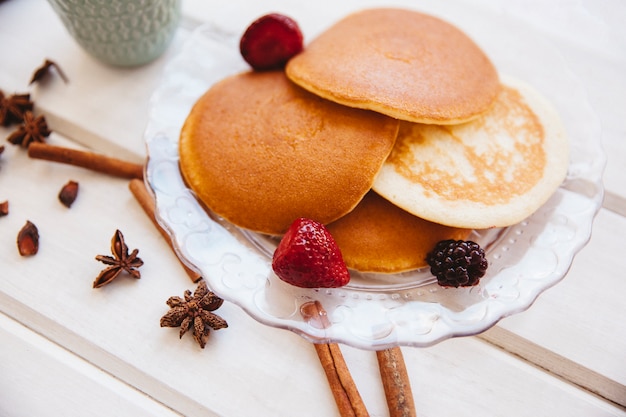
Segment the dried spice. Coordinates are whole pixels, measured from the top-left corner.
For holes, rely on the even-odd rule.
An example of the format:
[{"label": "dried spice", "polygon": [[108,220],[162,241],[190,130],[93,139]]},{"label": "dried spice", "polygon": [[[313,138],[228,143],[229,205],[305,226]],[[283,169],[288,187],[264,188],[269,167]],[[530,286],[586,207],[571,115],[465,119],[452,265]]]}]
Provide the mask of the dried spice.
[{"label": "dried spice", "polygon": [[112,157],[88,151],[79,150],[66,147],[50,145],[45,143],[32,143],[28,148],[28,156],[31,158],[40,159],[72,165],[89,169],[93,171],[124,178],[134,178],[143,179],[143,173],[144,165],[125,161]]},{"label": "dried spice", "polygon": [[6,201],[0,202],[0,217],[5,216],[9,214],[9,204],[8,200],[4,200]]},{"label": "dried spice", "polygon": [[30,99],[30,94],[16,94],[6,97],[0,89],[0,125],[5,126],[10,126],[11,124],[20,123],[23,121],[24,115],[27,111],[32,111],[33,107],[33,103]]},{"label": "dried spice", "polygon": [[30,84],[40,81],[50,73],[50,69],[53,67],[65,83],[67,83],[68,79],[59,66],[53,61],[46,59],[44,62],[44,64],[35,70],[31,79]]},{"label": "dried spice", "polygon": [[39,247],[39,235],[37,227],[31,222],[27,221],[18,234],[17,241],[18,250],[21,256],[31,256],[37,254]]},{"label": "dried spice", "polygon": [[137,257],[139,250],[135,248],[129,256],[127,245],[125,243],[123,234],[117,229],[111,241],[111,250],[114,256],[97,255],[95,259],[109,266],[102,271],[95,280],[93,284],[93,288],[99,288],[108,284],[118,277],[121,272],[125,271],[134,278],[140,279],[140,272],[137,268],[143,265],[143,261]]},{"label": "dried spice", "polygon": [[[156,207],[153,199],[144,182],[139,179],[132,179],[129,184],[129,189],[151,221],[156,228],[162,235],[169,244],[171,249],[175,251],[171,237],[166,230],[161,227],[155,216],[155,211]],[[195,283],[199,281],[202,277],[197,271],[189,267],[181,260],[181,264],[187,273],[190,279]]]},{"label": "dried spice", "polygon": [[79,188],[78,182],[71,180],[62,187],[59,193],[58,197],[61,203],[67,207],[70,208],[77,196]]},{"label": "dried spice", "polygon": [[24,115],[23,124],[6,139],[11,143],[26,148],[33,142],[44,142],[46,138],[50,135],[51,131],[49,130],[44,116],[42,115],[35,117],[33,113],[28,110]]},{"label": "dried spice", "polygon": [[197,341],[201,348],[205,347],[211,329],[216,330],[228,327],[227,322],[219,316],[211,312],[216,310],[223,304],[223,300],[208,289],[205,280],[200,280],[197,287],[192,296],[191,291],[186,290],[184,294],[184,299],[177,296],[170,297],[166,302],[170,309],[160,320],[160,327],[180,327],[179,339],[189,330],[193,327],[193,337]]}]

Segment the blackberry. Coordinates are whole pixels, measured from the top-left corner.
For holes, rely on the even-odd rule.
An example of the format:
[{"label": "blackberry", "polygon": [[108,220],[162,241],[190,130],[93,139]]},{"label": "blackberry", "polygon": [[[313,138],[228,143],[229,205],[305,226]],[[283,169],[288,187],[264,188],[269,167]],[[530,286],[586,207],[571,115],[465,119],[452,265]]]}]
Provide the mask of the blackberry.
[{"label": "blackberry", "polygon": [[488,267],[488,262],[485,256],[484,250],[476,243],[472,241],[456,240],[449,239],[438,242],[434,249],[428,254],[426,260],[431,269],[431,273],[437,278],[439,286],[448,287],[471,286],[478,284],[479,280],[485,273]]}]

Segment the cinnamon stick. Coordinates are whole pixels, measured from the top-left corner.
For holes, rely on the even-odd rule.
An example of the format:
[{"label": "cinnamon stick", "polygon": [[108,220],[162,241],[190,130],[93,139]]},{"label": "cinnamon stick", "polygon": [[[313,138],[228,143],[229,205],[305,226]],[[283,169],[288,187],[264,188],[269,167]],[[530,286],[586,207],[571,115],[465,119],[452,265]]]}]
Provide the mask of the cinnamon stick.
[{"label": "cinnamon stick", "polygon": [[[318,356],[327,378],[332,393],[335,399],[341,417],[370,417],[346,364],[338,344],[332,343],[330,344],[314,344]],[[129,189],[140,205],[166,240],[172,245],[170,237],[160,226],[155,216],[155,204],[143,181],[136,179],[132,179],[129,184]],[[302,306],[301,310],[304,316],[317,321],[324,326],[329,324],[324,310],[319,302],[315,301]],[[192,281],[196,282],[202,277],[182,263]]]},{"label": "cinnamon stick", "polygon": [[413,396],[407,371],[402,353],[399,347],[392,348],[378,351],[376,353],[388,408],[390,413],[390,417],[416,417],[416,413]]},{"label": "cinnamon stick", "polygon": [[317,353],[321,364],[325,372],[328,382],[341,416],[344,417],[367,417],[369,414],[354,382],[345,362],[339,346],[334,342],[329,344],[314,344]]},{"label": "cinnamon stick", "polygon": [[143,165],[125,161],[92,152],[79,150],[36,142],[32,142],[28,148],[28,153],[29,157],[67,164],[85,168],[102,173],[114,176],[131,179],[134,178],[143,179]]},{"label": "cinnamon stick", "polygon": [[[132,179],[129,184],[129,189],[144,211],[173,250],[173,246],[171,238],[163,228],[159,224],[155,215],[155,203],[142,180],[138,179]],[[199,281],[202,278],[200,274],[190,268],[181,261],[182,265],[189,277],[194,283]]]},{"label": "cinnamon stick", "polygon": [[[321,364],[324,370],[332,393],[340,413],[341,417],[367,417],[369,415],[342,355],[340,348],[336,343],[314,344],[314,345]],[[301,305],[300,310],[301,314],[306,321],[314,327],[322,329],[331,326],[327,314],[320,302],[316,300],[305,303]]]}]

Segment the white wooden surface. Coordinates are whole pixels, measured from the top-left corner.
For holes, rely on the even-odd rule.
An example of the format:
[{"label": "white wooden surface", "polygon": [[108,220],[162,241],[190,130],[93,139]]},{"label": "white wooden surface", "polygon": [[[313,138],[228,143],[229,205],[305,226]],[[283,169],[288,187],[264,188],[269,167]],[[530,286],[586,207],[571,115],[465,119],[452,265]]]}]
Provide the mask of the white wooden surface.
[{"label": "white wooden surface", "polygon": [[[0,201],[10,200],[10,215],[0,221],[0,416],[136,415],[277,416],[332,416],[338,414],[313,348],[296,334],[263,326],[227,302],[219,311],[231,327],[212,334],[204,351],[188,336],[179,341],[176,329],[160,329],[159,318],[168,310],[164,300],[193,287],[171,250],[143,213],[128,190],[128,182],[77,168],[28,159],[24,151],[7,143],[0,159]],[[605,173],[606,200],[598,215],[590,244],[579,253],[566,279],[543,294],[528,311],[502,320],[496,327],[480,337],[453,339],[427,349],[403,349],[420,416],[626,416],[626,304],[622,301],[626,288],[621,260],[626,230],[626,129],[622,123],[626,108],[626,7],[619,1],[588,2],[564,0],[550,3],[520,0],[506,3],[506,10],[556,43],[572,68],[588,87],[589,98],[603,123],[602,142],[609,156]],[[196,25],[213,18],[239,28],[269,10],[295,15],[310,34],[357,5],[353,2],[229,1],[183,0],[185,18],[170,50],[156,62],[138,69],[123,70],[104,67],[90,58],[74,43],[44,0],[9,0],[0,5],[0,88],[6,93],[31,91],[39,112],[44,113],[54,132],[49,143],[85,147],[139,162],[146,156],[142,139],[151,92],[158,83],[163,68]],[[94,291],[90,285],[102,267],[92,257],[108,250],[110,238],[119,227],[131,248],[140,248],[142,280],[135,281],[122,277],[113,285]],[[342,346],[348,364],[372,416],[388,416],[374,354]],[[20,258],[15,247],[15,236],[27,219],[39,226],[42,247],[37,257]],[[70,79],[69,85],[54,77],[45,85],[28,87],[29,76],[47,57],[59,63]],[[79,198],[69,211],[56,200],[59,189],[69,178],[80,182]],[[397,2],[435,12],[446,7],[446,2]],[[501,10],[499,1],[472,1],[477,10]],[[1,138],[10,132],[0,128]]]}]

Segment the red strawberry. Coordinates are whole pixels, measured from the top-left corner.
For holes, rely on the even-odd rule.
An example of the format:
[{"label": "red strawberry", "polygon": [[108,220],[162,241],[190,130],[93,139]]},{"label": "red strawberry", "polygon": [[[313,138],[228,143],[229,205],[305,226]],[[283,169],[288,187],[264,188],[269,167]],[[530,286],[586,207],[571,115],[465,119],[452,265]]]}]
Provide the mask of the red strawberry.
[{"label": "red strawberry", "polygon": [[303,48],[303,36],[297,23],[290,17],[276,13],[272,13],[261,17],[255,21],[247,28],[240,41],[240,52],[244,59],[256,70],[263,70],[278,69],[282,68],[291,57],[299,53]]},{"label": "red strawberry", "polygon": [[274,253],[272,267],[277,276],[284,281],[296,286],[306,288],[328,288],[345,286],[349,281],[350,276],[340,251],[334,239],[324,225],[311,219],[299,218],[293,222],[289,229],[285,234]]}]

